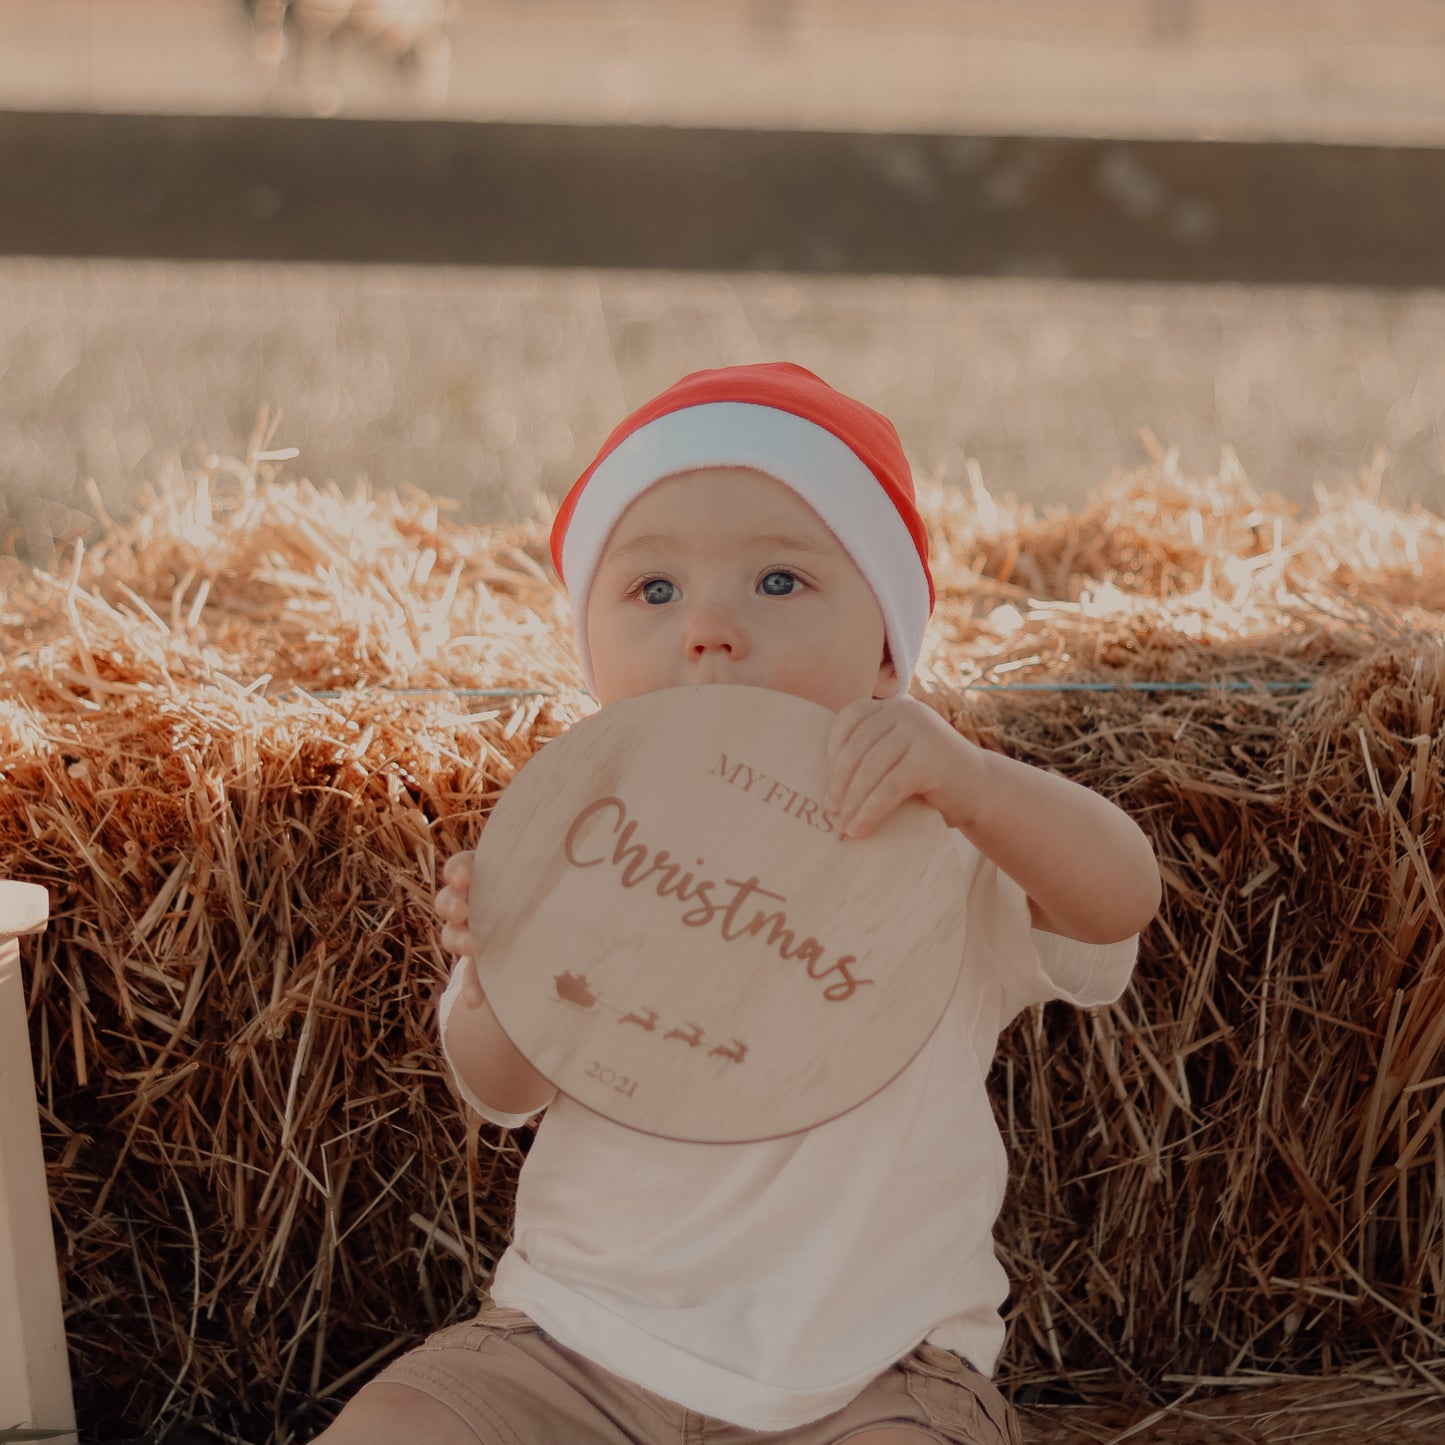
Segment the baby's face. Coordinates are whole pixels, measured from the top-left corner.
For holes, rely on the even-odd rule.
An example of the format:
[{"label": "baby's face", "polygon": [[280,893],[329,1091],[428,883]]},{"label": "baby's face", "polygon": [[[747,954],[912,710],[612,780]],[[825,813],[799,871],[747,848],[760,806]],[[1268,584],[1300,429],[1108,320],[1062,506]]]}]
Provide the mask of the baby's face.
[{"label": "baby's face", "polygon": [[836,711],[856,699],[893,693],[897,676],[885,656],[885,622],[872,590],[837,539],[814,511],[784,484],[748,468],[719,468],[686,473],[655,484],[627,507],[604,548],[588,600],[587,629],[598,699],[605,704],[660,689],[701,683],[732,683],[763,687],[811,700]]}]

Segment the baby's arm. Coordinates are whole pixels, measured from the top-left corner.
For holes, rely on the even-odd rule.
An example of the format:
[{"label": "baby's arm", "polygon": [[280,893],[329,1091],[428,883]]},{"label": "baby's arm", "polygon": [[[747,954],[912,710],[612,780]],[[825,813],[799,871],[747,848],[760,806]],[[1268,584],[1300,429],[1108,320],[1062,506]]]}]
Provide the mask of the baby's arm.
[{"label": "baby's arm", "polygon": [[445,949],[461,957],[458,965],[463,971],[462,991],[445,1023],[445,1049],[459,1078],[473,1096],[501,1114],[520,1115],[536,1113],[552,1099],[556,1088],[531,1066],[505,1034],[485,996],[470,957],[471,941],[466,929],[474,854],[468,851],[449,858],[443,868],[444,886],[437,892],[435,910],[442,921],[441,940]]},{"label": "baby's arm", "polygon": [[926,705],[908,697],[857,702],[840,712],[829,739],[831,778],[830,810],[837,810],[841,829],[855,837],[868,833],[908,797],[919,796],[1025,890],[1036,927],[1089,943],[1117,942],[1141,931],[1157,911],[1161,890],[1157,863],[1148,839],[1128,815],[1098,794],[1071,781],[971,744]]}]

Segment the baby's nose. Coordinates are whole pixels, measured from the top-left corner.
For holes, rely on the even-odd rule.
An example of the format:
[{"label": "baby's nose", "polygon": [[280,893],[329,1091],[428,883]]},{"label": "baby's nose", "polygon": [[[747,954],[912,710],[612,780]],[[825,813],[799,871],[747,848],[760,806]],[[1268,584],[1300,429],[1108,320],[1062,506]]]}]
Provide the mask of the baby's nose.
[{"label": "baby's nose", "polygon": [[699,607],[689,630],[688,645],[690,654],[695,658],[717,653],[725,653],[736,659],[746,655],[747,649],[746,635],[734,613],[729,609],[718,606]]}]

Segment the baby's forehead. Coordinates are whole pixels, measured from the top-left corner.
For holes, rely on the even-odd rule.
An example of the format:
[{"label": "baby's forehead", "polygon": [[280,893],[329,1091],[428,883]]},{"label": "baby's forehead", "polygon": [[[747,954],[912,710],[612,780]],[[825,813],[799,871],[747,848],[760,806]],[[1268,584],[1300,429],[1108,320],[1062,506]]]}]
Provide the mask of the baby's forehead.
[{"label": "baby's forehead", "polygon": [[788,542],[818,550],[830,550],[838,541],[820,514],[793,487],[762,471],[749,467],[714,467],[668,475],[649,485],[626,505],[605,541],[600,560],[645,548],[715,542],[740,545],[752,542]]}]

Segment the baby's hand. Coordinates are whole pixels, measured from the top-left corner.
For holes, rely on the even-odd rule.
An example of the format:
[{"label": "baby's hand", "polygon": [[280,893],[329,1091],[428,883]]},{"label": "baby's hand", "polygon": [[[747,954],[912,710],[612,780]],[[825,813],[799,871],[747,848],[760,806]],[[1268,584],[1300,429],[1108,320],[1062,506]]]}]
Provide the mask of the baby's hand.
[{"label": "baby's hand", "polygon": [[826,808],[837,815],[840,834],[845,837],[867,836],[907,799],[916,796],[938,809],[950,826],[958,826],[967,817],[978,752],[939,715],[915,698],[862,699],[840,711],[827,739],[830,780]]},{"label": "baby's hand", "polygon": [[463,1001],[473,1007],[478,1007],[485,999],[470,956],[471,940],[467,927],[469,915],[469,893],[473,873],[475,854],[471,851],[464,851],[449,858],[442,869],[443,885],[436,893],[434,909],[442,924],[440,936],[443,947],[458,957],[463,966]]}]

